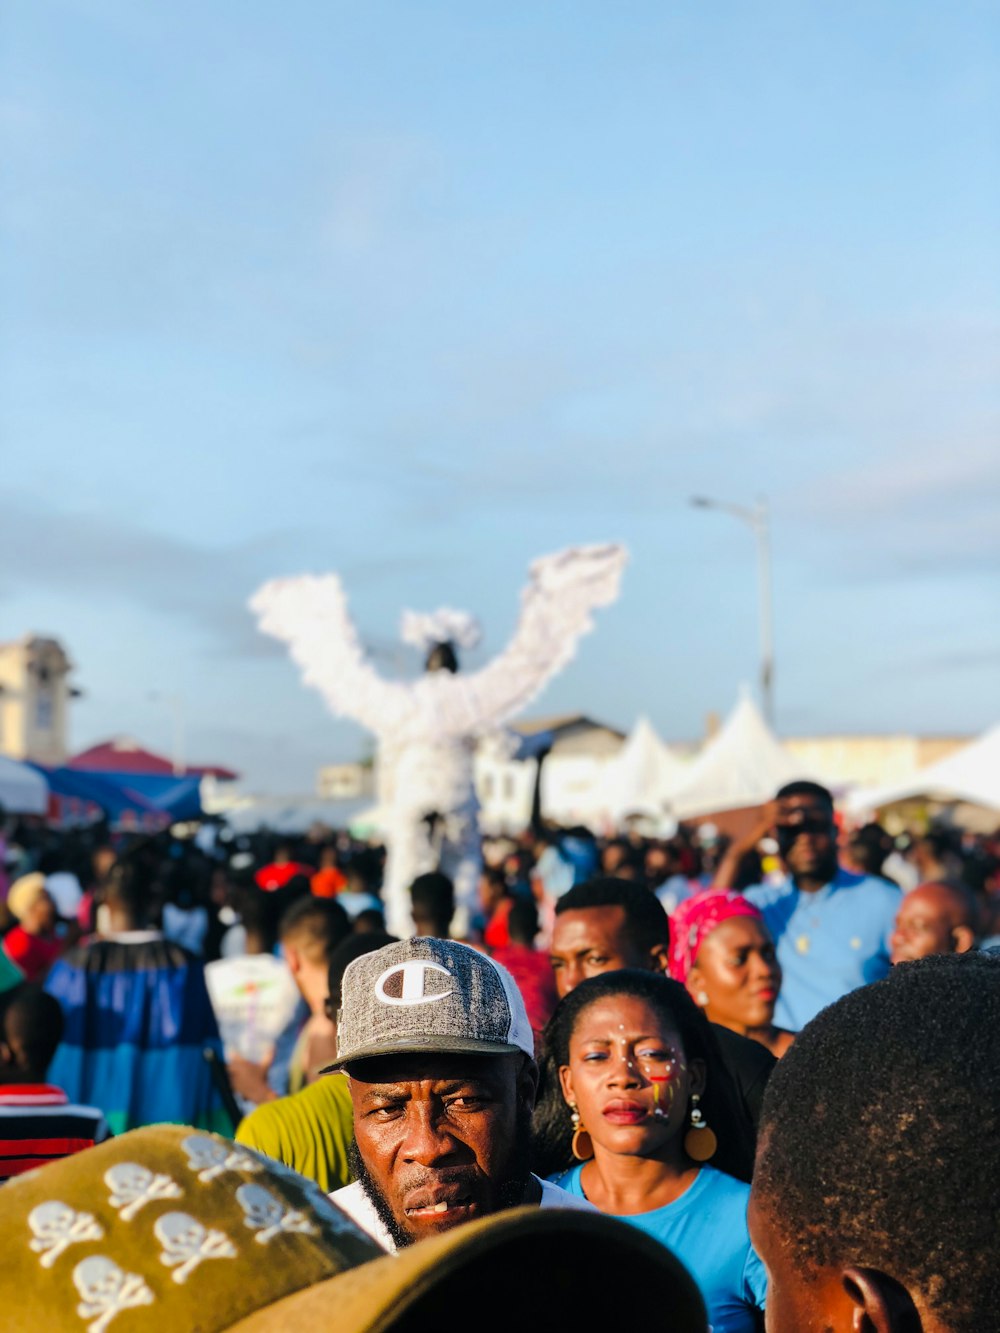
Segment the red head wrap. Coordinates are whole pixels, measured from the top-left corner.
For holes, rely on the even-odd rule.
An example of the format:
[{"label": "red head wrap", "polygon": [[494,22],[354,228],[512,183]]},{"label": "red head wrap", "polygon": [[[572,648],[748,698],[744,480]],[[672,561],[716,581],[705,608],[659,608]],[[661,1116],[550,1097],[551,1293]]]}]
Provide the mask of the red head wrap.
[{"label": "red head wrap", "polygon": [[670,919],[669,974],[675,980],[685,983],[703,942],[717,927],[730,918],[739,916],[750,917],[759,921],[763,919],[760,911],[741,894],[708,890],[684,901],[676,909]]}]

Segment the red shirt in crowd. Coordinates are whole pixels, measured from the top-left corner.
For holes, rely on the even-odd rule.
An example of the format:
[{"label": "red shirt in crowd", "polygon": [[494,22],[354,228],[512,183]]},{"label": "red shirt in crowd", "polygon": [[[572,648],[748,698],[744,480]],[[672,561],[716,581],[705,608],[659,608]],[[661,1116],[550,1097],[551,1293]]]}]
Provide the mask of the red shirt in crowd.
[{"label": "red shirt in crowd", "polygon": [[49,1162],[105,1141],[111,1134],[102,1112],[95,1107],[70,1104],[66,1093],[56,1086],[45,1084],[12,1084],[0,1088],[0,1182]]},{"label": "red shirt in crowd", "polygon": [[297,876],[304,876],[311,879],[315,872],[313,867],[291,861],[284,863],[272,863],[258,870],[255,876],[255,880],[259,888],[265,891],[272,891],[284,887],[293,878]]},{"label": "red shirt in crowd", "polygon": [[557,1002],[557,995],[551,966],[547,955],[522,944],[510,944],[492,950],[492,957],[511,973],[524,1000],[529,1020],[537,1038],[553,1013]]},{"label": "red shirt in crowd", "polygon": [[346,887],[347,879],[343,872],[336,867],[326,867],[313,874],[311,881],[311,890],[314,896],[321,898],[330,898],[335,897]]},{"label": "red shirt in crowd", "polygon": [[20,967],[28,982],[38,982],[44,979],[52,965],[62,952],[62,943],[56,938],[29,934],[21,925],[15,925],[3,939],[3,947],[8,957]]}]

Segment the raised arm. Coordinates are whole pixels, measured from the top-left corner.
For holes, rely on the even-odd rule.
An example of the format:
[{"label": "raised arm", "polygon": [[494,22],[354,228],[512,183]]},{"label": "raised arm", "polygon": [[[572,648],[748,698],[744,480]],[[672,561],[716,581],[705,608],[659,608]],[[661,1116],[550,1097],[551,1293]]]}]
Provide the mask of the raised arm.
[{"label": "raised arm", "polygon": [[295,663],[301,668],[304,682],[317,690],[332,713],[358,721],[375,732],[396,725],[407,708],[407,688],[382,679],[367,661],[356,627],[348,612],[346,598],[337,574],[274,579],[258,589],[249,602],[261,631],[285,642]]},{"label": "raised arm", "polygon": [[481,733],[503,724],[527,706],[556,674],[573,658],[579,639],[593,627],[592,612],[616,600],[627,554],[621,545],[611,544],[572,548],[537,559],[530,567],[530,579],[523,591],[521,615],[511,641],[501,653],[477,673],[458,677],[469,731]]}]

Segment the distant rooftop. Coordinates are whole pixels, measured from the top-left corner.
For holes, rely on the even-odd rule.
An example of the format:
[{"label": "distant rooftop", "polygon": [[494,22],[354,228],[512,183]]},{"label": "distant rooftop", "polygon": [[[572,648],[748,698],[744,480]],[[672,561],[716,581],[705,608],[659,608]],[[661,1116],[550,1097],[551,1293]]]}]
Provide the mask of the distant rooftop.
[{"label": "distant rooftop", "polygon": [[[175,772],[172,760],[144,748],[134,737],[120,736],[93,746],[69,759],[66,766],[81,771],[125,773],[154,776],[173,776]],[[176,776],[209,776],[224,780],[237,780],[239,773],[218,765],[186,765]]]},{"label": "distant rooftop", "polygon": [[521,735],[530,736],[548,731],[556,735],[570,731],[595,730],[607,732],[624,740],[625,733],[614,727],[582,714],[562,714],[549,717],[526,719],[513,723],[511,729]]}]

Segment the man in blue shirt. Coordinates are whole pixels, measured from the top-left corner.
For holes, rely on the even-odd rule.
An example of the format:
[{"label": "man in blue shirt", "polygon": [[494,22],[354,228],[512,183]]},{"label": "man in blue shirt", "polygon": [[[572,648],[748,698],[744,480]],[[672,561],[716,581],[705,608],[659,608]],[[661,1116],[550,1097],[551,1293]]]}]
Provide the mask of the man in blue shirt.
[{"label": "man in blue shirt", "polygon": [[[890,970],[890,938],[901,897],[899,889],[881,878],[850,873],[838,865],[832,796],[823,786],[801,780],[781,787],[774,801],[775,833],[787,878],[777,885],[758,885],[745,890],[745,896],[760,909],[774,939],[784,978],[775,1012],[775,1024],[797,1032],[823,1008],[854,988],[883,978]],[[728,867],[736,865],[745,848],[735,844],[716,878],[716,887],[726,887]],[[762,830],[755,830],[753,846]]]}]

